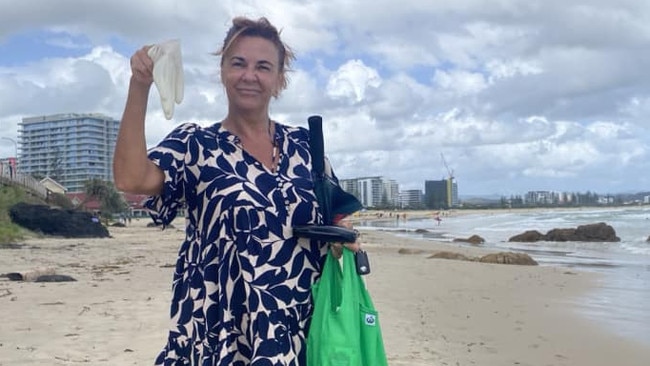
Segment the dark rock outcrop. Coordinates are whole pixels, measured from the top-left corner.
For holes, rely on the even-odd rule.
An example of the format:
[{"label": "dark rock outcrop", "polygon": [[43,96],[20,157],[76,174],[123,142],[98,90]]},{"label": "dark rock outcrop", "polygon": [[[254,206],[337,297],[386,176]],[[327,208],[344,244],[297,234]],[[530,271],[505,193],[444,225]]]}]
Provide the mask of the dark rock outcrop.
[{"label": "dark rock outcrop", "polygon": [[475,245],[483,244],[485,241],[485,239],[477,235],[473,235],[468,238],[455,238],[454,237],[453,242],[464,242],[469,243]]},{"label": "dark rock outcrop", "polygon": [[5,277],[12,281],[39,282],[63,282],[76,281],[76,279],[68,275],[64,275],[56,274],[54,269],[48,268],[43,268],[21,272],[13,272],[0,275],[0,277]]},{"label": "dark rock outcrop", "polygon": [[613,227],[603,222],[600,223],[578,226],[575,233],[575,238],[572,240],[583,241],[588,241],[619,242],[620,238],[616,236],[616,233]]},{"label": "dark rock outcrop", "polygon": [[56,274],[52,275],[46,275],[40,276],[36,278],[35,282],[72,282],[77,281],[76,279],[68,275],[61,275]]},{"label": "dark rock outcrop", "polygon": [[478,261],[484,263],[508,264],[517,265],[539,265],[536,261],[526,253],[504,252],[497,253],[488,254],[480,258]]},{"label": "dark rock outcrop", "polygon": [[534,230],[530,230],[528,231],[523,232],[525,233],[519,234],[514,236],[509,239],[510,242],[534,242],[544,240],[544,234],[543,234],[538,231]]},{"label": "dark rock outcrop", "polygon": [[421,249],[407,248],[400,248],[398,251],[399,254],[408,254],[406,255],[415,254],[420,254],[425,253],[425,251]]},{"label": "dark rock outcrop", "polygon": [[16,224],[32,231],[40,232],[46,235],[59,236],[70,238],[101,238],[110,236],[108,230],[101,223],[93,221],[93,216],[87,212],[52,208],[46,205],[34,205],[21,202],[11,207],[9,213],[11,220]]},{"label": "dark rock outcrop", "polygon": [[559,228],[553,229],[544,234],[537,231],[528,231],[510,238],[508,242],[524,242],[547,241],[563,242],[568,241],[593,242],[617,242],[621,239],[616,236],[616,232],[611,226],[601,222],[601,223],[582,225],[575,228]]},{"label": "dark rock outcrop", "polygon": [[529,255],[525,253],[507,252],[501,252],[488,254],[481,257],[477,257],[467,256],[460,253],[445,251],[441,251],[433,254],[426,258],[437,259],[445,259],[469,261],[475,261],[485,263],[520,265],[538,265],[538,263]]},{"label": "dark rock outcrop", "polygon": [[435,253],[428,257],[426,258],[439,259],[450,259],[454,260],[473,261],[476,259],[474,258],[468,257],[460,253],[445,251],[441,251],[436,253]]}]

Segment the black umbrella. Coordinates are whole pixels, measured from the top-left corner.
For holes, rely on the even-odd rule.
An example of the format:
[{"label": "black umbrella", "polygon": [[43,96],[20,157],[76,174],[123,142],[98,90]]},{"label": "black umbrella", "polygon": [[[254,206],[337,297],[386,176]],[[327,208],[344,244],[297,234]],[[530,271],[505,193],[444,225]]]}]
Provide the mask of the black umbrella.
[{"label": "black umbrella", "polygon": [[323,225],[310,225],[294,227],[294,235],[329,242],[339,242],[352,243],[356,241],[358,233],[354,230],[334,225],[339,219],[362,209],[362,205],[356,197],[345,191],[338,185],[325,172],[324,147],[324,141],[322,129],[322,116],[310,116],[308,120],[310,132],[310,149],[312,157],[312,172],[314,183],[314,189],[323,219]]}]

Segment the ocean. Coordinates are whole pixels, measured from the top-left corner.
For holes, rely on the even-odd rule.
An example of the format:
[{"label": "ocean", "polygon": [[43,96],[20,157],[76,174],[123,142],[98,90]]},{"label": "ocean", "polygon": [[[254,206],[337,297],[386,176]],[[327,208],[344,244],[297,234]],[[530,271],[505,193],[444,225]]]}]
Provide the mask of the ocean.
[{"label": "ocean", "polygon": [[[408,236],[424,240],[451,241],[455,238],[466,238],[472,235],[478,235],[485,239],[484,247],[507,251],[526,252],[542,265],[571,267],[577,270],[598,272],[602,274],[598,288],[578,299],[582,314],[619,335],[637,340],[650,346],[650,244],[647,240],[650,235],[650,207],[638,207],[605,209],[599,208],[532,210],[506,210],[502,212],[491,210],[484,213],[443,216],[440,224],[431,218],[424,219],[366,222],[361,224],[368,229],[377,228],[396,229]],[[613,227],[621,242],[557,242],[511,243],[507,239],[528,230],[537,230],[543,234],[554,228],[574,228],[580,225],[604,222]],[[415,233],[416,229],[426,229],[428,234]]]}]

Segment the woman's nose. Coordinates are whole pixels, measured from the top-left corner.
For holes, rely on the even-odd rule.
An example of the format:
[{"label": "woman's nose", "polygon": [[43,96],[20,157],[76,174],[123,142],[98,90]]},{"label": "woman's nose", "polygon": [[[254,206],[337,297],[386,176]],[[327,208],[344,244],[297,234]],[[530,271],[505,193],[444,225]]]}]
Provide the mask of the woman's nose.
[{"label": "woman's nose", "polygon": [[246,67],[243,72],[242,78],[246,80],[256,80],[257,78],[257,72],[255,68],[251,67]]}]

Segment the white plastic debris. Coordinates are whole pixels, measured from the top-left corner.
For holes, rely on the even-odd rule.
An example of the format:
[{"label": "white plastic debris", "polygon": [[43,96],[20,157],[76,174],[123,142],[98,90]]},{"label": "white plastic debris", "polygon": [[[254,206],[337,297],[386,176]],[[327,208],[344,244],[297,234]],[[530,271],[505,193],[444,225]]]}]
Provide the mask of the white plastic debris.
[{"label": "white plastic debris", "polygon": [[148,54],[154,63],[153,72],[153,79],[159,93],[164,114],[167,121],[172,119],[174,111],[174,103],[179,104],[182,102],[184,94],[184,79],[180,41],[176,39],[154,45],[148,50]]}]

